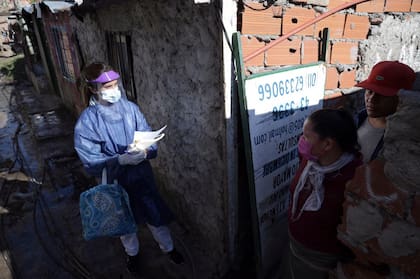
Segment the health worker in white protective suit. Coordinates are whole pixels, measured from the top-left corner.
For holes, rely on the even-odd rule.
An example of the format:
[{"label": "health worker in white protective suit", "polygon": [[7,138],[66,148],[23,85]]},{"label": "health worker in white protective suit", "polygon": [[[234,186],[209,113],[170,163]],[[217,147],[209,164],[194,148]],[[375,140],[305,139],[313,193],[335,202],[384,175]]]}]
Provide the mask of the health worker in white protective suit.
[{"label": "health worker in white protective suit", "polygon": [[[183,256],[174,249],[173,241],[167,224],[173,219],[173,215],[161,197],[156,187],[153,173],[149,160],[157,158],[157,145],[154,144],[145,150],[137,150],[133,152],[126,152],[133,141],[135,131],[147,131],[151,130],[144,116],[137,105],[125,98],[124,90],[119,81],[120,75],[108,66],[102,63],[92,63],[84,69],[82,76],[87,86],[87,90],[91,95],[89,105],[81,114],[75,127],[74,136],[75,148],[87,172],[96,177],[100,177],[103,169],[106,168],[108,181],[116,180],[128,193],[131,207],[137,224],[147,224],[162,251],[168,254],[170,260],[177,264],[184,263]],[[120,238],[127,254],[127,267],[130,272],[138,272],[139,252],[139,241],[136,233],[122,236]]]}]

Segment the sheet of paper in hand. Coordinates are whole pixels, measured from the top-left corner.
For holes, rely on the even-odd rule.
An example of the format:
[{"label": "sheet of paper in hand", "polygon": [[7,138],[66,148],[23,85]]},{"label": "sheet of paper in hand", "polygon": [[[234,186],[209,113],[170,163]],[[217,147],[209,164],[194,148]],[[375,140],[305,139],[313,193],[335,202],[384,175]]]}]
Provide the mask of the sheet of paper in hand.
[{"label": "sheet of paper in hand", "polygon": [[153,144],[157,142],[162,139],[165,135],[163,132],[166,128],[167,124],[160,129],[156,131],[135,131],[133,144],[132,144],[135,149],[145,149],[149,147]]}]

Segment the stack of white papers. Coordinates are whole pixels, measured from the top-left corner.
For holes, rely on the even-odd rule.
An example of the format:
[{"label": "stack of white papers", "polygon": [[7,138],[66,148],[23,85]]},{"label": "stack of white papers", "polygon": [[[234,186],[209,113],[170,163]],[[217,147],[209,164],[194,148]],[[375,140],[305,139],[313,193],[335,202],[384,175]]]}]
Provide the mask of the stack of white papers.
[{"label": "stack of white papers", "polygon": [[128,152],[133,152],[146,149],[155,143],[161,140],[165,135],[163,132],[166,128],[167,124],[160,129],[156,131],[135,131],[134,135],[134,139],[132,144],[130,144]]}]

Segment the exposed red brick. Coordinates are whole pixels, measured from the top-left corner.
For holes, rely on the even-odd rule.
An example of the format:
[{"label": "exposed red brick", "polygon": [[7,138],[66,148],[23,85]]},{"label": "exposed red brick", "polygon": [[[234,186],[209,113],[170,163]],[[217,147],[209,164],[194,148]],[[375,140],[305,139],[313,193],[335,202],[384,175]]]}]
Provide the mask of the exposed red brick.
[{"label": "exposed red brick", "polygon": [[384,11],[385,1],[386,0],[372,0],[365,2],[361,3],[356,6],[356,12],[361,12],[376,13],[380,13]]},{"label": "exposed red brick", "polygon": [[[315,17],[315,13],[313,9],[304,8],[300,7],[292,7],[284,9],[283,24],[283,34],[287,34],[293,30],[297,28],[303,24],[311,20]],[[314,25],[310,25],[310,26],[299,32],[296,34],[303,35],[307,35],[314,36]]]},{"label": "exposed red brick", "polygon": [[325,28],[329,28],[329,38],[334,39],[338,38],[342,38],[343,34],[345,19],[345,14],[342,14],[338,13],[327,17],[316,23],[315,28],[315,36],[320,36],[320,31],[322,35],[322,30]]},{"label": "exposed red brick", "polygon": [[388,0],[386,1],[385,10],[383,11],[388,12],[409,12],[411,7],[411,0]]},{"label": "exposed red brick", "polygon": [[280,18],[282,17],[283,13],[283,6],[273,5],[272,5],[270,9],[271,9],[273,16],[273,17]]},{"label": "exposed red brick", "polygon": [[[334,67],[327,67],[325,89],[334,89],[338,88],[338,72],[336,68]],[[341,93],[340,94],[341,96]]]},{"label": "exposed red brick", "polygon": [[[252,37],[245,36],[241,36],[241,40],[242,46],[243,57],[245,57],[257,50],[265,46],[265,42],[259,42],[256,38]],[[249,60],[245,63],[245,66],[263,66],[264,64],[264,54],[262,53]]]},{"label": "exposed red brick", "polygon": [[349,88],[353,87],[356,82],[355,83],[356,73],[355,69],[350,71],[346,71],[342,72],[339,76],[340,88],[342,89]]},{"label": "exposed red brick", "polygon": [[411,7],[411,12],[420,12],[420,0],[413,0]]},{"label": "exposed red brick", "polygon": [[304,64],[315,62],[319,61],[318,60],[319,45],[319,41],[315,39],[309,39],[307,38],[302,41],[302,50],[301,63]]},{"label": "exposed red brick", "polygon": [[394,215],[402,217],[404,214],[404,206],[409,197],[408,193],[398,188],[390,182],[384,173],[384,162],[378,159],[372,161],[366,165],[361,166],[356,169],[356,172],[353,178],[346,186],[346,191],[354,193],[361,198],[375,203],[376,205],[381,206]]},{"label": "exposed red brick", "polygon": [[331,48],[331,55],[330,64],[354,64],[357,62],[358,48],[358,44],[354,42],[334,42]]},{"label": "exposed red brick", "polygon": [[300,64],[300,54],[301,40],[296,38],[291,41],[286,40],[278,44],[270,49],[266,51],[266,65],[268,66],[279,65],[277,66],[284,65],[289,65]]},{"label": "exposed red brick", "polygon": [[264,10],[265,8],[262,4],[258,3],[248,3],[247,5],[259,10],[255,11],[245,6],[245,9],[242,18],[242,27],[241,34],[260,35],[279,35],[281,31],[281,18],[273,17],[273,12],[271,8]]},{"label": "exposed red brick", "polygon": [[366,39],[370,26],[369,17],[367,16],[360,16],[352,14],[347,14],[345,24],[343,37],[350,39]]},{"label": "exposed red brick", "polygon": [[418,226],[420,226],[420,193],[414,197],[414,203],[411,209],[411,216],[413,217],[415,225]]},{"label": "exposed red brick", "polygon": [[344,3],[344,2],[348,2],[350,1],[342,0],[329,0],[328,8],[331,9],[335,8],[340,5]]}]

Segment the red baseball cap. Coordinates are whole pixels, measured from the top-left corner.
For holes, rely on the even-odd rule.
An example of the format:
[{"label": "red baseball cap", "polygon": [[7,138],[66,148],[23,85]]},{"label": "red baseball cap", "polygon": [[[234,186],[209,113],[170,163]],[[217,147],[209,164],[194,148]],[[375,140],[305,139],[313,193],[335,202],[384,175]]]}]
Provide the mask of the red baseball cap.
[{"label": "red baseball cap", "polygon": [[378,94],[385,96],[395,96],[400,89],[412,89],[412,87],[416,78],[416,74],[412,68],[405,64],[401,63],[397,61],[383,61],[374,65],[367,79],[355,85],[355,86],[364,88],[368,89]]}]

